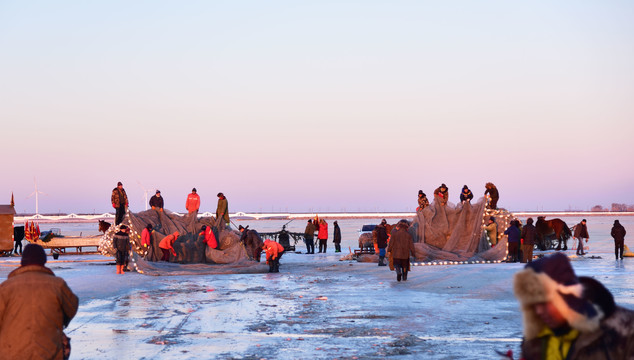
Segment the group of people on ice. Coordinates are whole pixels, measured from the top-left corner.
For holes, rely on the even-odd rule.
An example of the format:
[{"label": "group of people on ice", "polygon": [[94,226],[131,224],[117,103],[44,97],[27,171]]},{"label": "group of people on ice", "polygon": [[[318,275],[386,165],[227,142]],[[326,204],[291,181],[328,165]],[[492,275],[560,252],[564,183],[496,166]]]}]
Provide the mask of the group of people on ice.
[{"label": "group of people on ice", "polygon": [[[499,199],[499,193],[497,188],[493,183],[489,182],[485,184],[485,190],[484,195],[488,198],[487,207],[494,210],[497,209],[497,203]],[[434,201],[438,202],[441,205],[446,205],[449,199],[448,187],[443,183],[433,191]],[[429,200],[423,190],[418,190],[418,206],[415,210],[421,211],[430,205]],[[472,192],[467,185],[464,185],[459,195],[460,203],[470,202],[474,196]]]}]

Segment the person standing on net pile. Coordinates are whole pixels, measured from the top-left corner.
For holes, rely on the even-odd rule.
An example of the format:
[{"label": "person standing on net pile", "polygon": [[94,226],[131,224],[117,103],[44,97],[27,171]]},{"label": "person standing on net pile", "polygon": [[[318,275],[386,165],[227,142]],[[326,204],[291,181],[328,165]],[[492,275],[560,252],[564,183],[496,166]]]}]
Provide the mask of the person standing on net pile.
[{"label": "person standing on net pile", "polygon": [[269,273],[279,273],[279,261],[281,257],[284,252],[284,247],[280,244],[274,241],[268,239],[263,242],[263,249],[266,255],[266,261],[269,266]]},{"label": "person standing on net pile", "polygon": [[422,211],[425,208],[429,206],[429,202],[427,198],[425,193],[421,190],[419,190],[418,193],[418,206],[416,210],[418,211]]},{"label": "person standing on net pile", "polygon": [[491,247],[494,247],[497,243],[498,238],[497,225],[493,216],[491,216],[488,220],[488,224],[483,228],[487,231],[487,235],[491,244]]},{"label": "person standing on net pile", "polygon": [[126,193],[122,186],[122,182],[118,182],[117,187],[113,189],[111,197],[111,202],[113,207],[116,211],[115,216],[115,225],[119,225],[123,220],[126,210],[128,206],[128,198]]},{"label": "person standing on net pile", "polygon": [[524,263],[531,262],[533,258],[533,252],[535,244],[537,237],[537,231],[533,223],[533,219],[529,217],[525,226],[522,227],[520,238],[523,257],[521,261]]},{"label": "person standing on net pile", "polygon": [[20,267],[12,271],[0,286],[0,359],[67,359],[70,354],[70,339],[63,333],[63,329],[68,326],[78,310],[78,298],[63,279],[57,276],[48,268],[44,266],[47,259],[44,249],[40,245],[34,244],[27,244],[24,249]]},{"label": "person standing on net pile", "polygon": [[504,234],[508,236],[508,255],[507,262],[518,262],[518,255],[519,247],[521,236],[521,232],[519,228],[519,220],[512,220],[509,227],[505,230]]},{"label": "person standing on net pile", "polygon": [[577,277],[567,256],[562,253],[555,253],[532,262],[514,276],[514,293],[520,304],[523,317],[523,340],[521,345],[522,359],[529,360],[551,359],[572,360],[588,359],[597,360],[619,360],[634,359],[634,312],[616,305],[612,294],[598,281],[589,277]]},{"label": "person standing on net pile", "polygon": [[396,230],[391,237],[387,250],[392,255],[394,267],[397,275],[397,281],[406,281],[408,273],[410,269],[410,263],[409,259],[410,255],[415,257],[415,250],[412,237],[408,232],[409,222],[403,219],[399,221],[396,227]]},{"label": "person standing on net pile", "polygon": [[620,224],[619,220],[615,220],[613,226],[611,230],[611,236],[613,237],[615,246],[615,256],[618,261],[619,257],[622,261],[623,258],[624,246],[624,238],[626,234],[625,228]]},{"label": "person standing on net pile", "polygon": [[200,207],[200,197],[197,193],[197,192],[196,188],[193,188],[191,193],[188,196],[186,202],[186,209],[188,212],[190,214],[198,211]]},{"label": "person standing on net pile", "polygon": [[314,239],[315,227],[312,221],[312,219],[307,220],[307,225],[305,229],[304,235],[306,243],[307,250],[306,254],[314,254]]},{"label": "person standing on net pile", "polygon": [[381,223],[375,227],[376,235],[377,247],[379,251],[379,255],[378,266],[387,266],[385,259],[386,249],[388,245],[388,236],[386,227],[387,223],[386,219],[382,219]]},{"label": "person standing on net pile", "polygon": [[116,251],[115,257],[116,263],[116,274],[124,274],[124,267],[126,264],[126,260],[130,250],[129,228],[125,225],[121,225],[119,231],[114,235],[113,240],[113,246]]},{"label": "person standing on net pile", "polygon": [[466,184],[464,185],[460,195],[460,199],[461,203],[470,202],[473,198],[473,194]]},{"label": "person standing on net pile", "polygon": [[586,224],[586,219],[583,219],[580,223],[575,226],[573,238],[578,240],[578,244],[576,254],[579,255],[585,255],[583,242],[584,238],[586,242],[587,243],[589,239],[589,236]]},{"label": "person standing on net pile", "polygon": [[341,230],[339,226],[337,220],[332,223],[334,224],[333,239],[333,243],[335,247],[335,253],[340,253],[341,251]]},{"label": "person standing on net pile", "polygon": [[225,226],[229,226],[230,222],[228,206],[228,202],[227,199],[222,192],[217,193],[218,201],[216,213],[216,218],[218,222],[219,229],[223,229],[219,226],[223,221]]},{"label": "person standing on net pile", "polygon": [[434,191],[434,200],[438,202],[443,206],[447,204],[449,196],[447,187],[444,183]]},{"label": "person standing on net pile", "polygon": [[328,226],[327,222],[323,219],[322,218],[319,222],[320,226],[319,225],[318,235],[319,245],[319,249],[318,253],[326,253],[327,246],[328,232]]},{"label": "person standing on net pile", "polygon": [[154,210],[158,212],[162,212],[164,208],[164,199],[162,198],[160,190],[156,190],[155,195],[150,198],[149,204],[152,210]]},{"label": "person standing on net pile", "polygon": [[499,193],[497,188],[493,183],[489,182],[485,184],[485,189],[484,195],[489,197],[490,199],[488,203],[487,204],[487,208],[495,210],[497,209],[497,205],[499,198]]}]

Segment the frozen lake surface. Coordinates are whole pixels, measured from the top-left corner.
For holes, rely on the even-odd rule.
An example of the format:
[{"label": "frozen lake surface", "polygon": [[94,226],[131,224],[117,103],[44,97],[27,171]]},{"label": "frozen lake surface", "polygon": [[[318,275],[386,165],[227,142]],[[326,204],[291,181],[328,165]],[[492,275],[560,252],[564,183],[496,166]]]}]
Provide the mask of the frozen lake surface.
[{"label": "frozen lake surface", "polygon": [[[49,258],[48,266],[59,276],[63,277],[80,299],[79,312],[65,332],[72,338],[72,359],[201,359],[213,358],[224,359],[471,359],[496,358],[495,351],[512,349],[517,357],[522,334],[521,316],[512,291],[512,277],[524,264],[486,264],[413,267],[407,282],[396,283],[394,272],[373,263],[341,262],[330,242],[327,254],[284,254],[279,274],[251,274],[155,277],[134,273],[116,276],[113,259],[95,255],[61,256],[57,262]],[[634,309],[634,257],[615,262],[612,241],[609,232],[615,217],[587,217],[590,236],[590,253],[584,258],[575,257],[573,250],[568,252],[578,275],[593,276],[606,285],[613,293],[618,304]],[[344,249],[357,247],[357,231],[363,223],[377,223],[379,219],[340,220]],[[275,220],[240,222],[260,231],[278,231],[286,221]],[[65,233],[72,235],[96,233],[90,224],[59,224]],[[4,279],[19,263],[19,257],[0,259],[0,280]],[[628,239],[634,235],[634,217],[620,217],[621,222],[631,235],[626,237],[626,244],[633,245]],[[303,232],[305,222],[295,221],[288,225],[290,231]],[[576,224],[581,218],[565,217],[569,226]]]}]

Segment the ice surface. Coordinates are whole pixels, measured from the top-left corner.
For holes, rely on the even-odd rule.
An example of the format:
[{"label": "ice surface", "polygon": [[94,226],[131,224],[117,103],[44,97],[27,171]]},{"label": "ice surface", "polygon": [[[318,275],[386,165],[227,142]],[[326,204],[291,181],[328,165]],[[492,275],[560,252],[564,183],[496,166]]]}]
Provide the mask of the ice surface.
[{"label": "ice surface", "polygon": [[[512,275],[524,265],[503,263],[497,264],[414,266],[407,282],[396,282],[394,273],[373,263],[341,262],[329,241],[328,254],[284,254],[279,274],[247,274],[184,276],[146,276],[135,273],[115,275],[114,260],[97,255],[61,256],[58,262],[49,257],[48,266],[59,276],[63,277],[80,298],[79,312],[66,331],[72,339],[72,359],[209,359],[383,359],[472,359],[495,358],[495,350],[512,349],[518,355],[522,326],[518,305],[512,293]],[[587,217],[590,235],[589,254],[584,258],[574,256],[574,250],[568,251],[577,275],[594,276],[612,290],[618,304],[634,309],[634,257],[615,262],[612,242],[609,233],[614,217]],[[378,219],[364,220],[340,220],[346,253],[348,246],[356,247],[357,231],[363,223],[376,223]],[[0,280],[4,279],[20,263],[17,258],[0,258]],[[249,221],[250,228],[264,231],[280,229],[284,221]],[[626,237],[626,244],[634,245],[629,239],[634,235],[634,217],[620,218],[630,235]],[[580,221],[579,217],[566,217],[570,227]],[[290,223],[303,229],[304,224]]]}]

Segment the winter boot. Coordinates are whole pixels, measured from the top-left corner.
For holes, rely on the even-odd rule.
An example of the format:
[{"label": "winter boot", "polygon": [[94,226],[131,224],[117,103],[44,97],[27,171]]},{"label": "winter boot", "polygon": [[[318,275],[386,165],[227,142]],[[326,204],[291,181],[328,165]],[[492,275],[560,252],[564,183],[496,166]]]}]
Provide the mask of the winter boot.
[{"label": "winter boot", "polygon": [[403,273],[403,281],[406,281],[407,279],[407,277],[408,271],[404,270]]},{"label": "winter boot", "polygon": [[384,262],[384,256],[381,256],[379,257],[378,266],[386,266],[386,264]]},{"label": "winter boot", "polygon": [[401,270],[400,268],[396,268],[397,280],[399,283],[401,280]]}]

